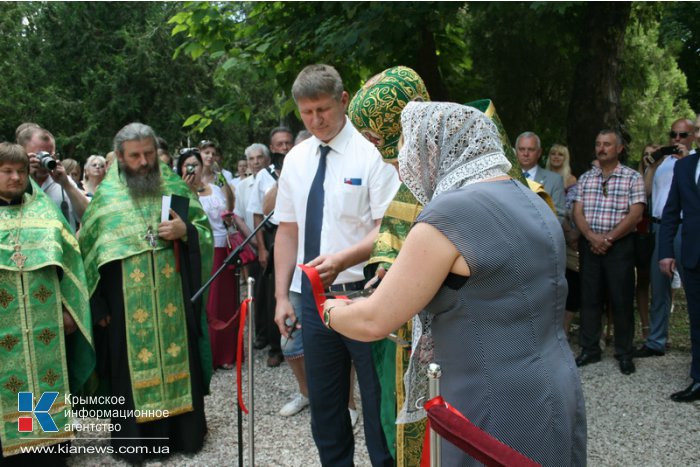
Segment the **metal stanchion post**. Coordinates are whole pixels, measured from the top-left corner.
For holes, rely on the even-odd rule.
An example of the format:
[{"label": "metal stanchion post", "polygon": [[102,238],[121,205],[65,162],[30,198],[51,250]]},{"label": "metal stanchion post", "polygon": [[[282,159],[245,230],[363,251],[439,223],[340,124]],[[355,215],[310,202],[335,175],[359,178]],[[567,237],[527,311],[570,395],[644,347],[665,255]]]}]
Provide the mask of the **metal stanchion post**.
[{"label": "metal stanchion post", "polygon": [[[247,348],[249,365],[248,370],[249,417],[248,424],[248,452],[249,466],[254,467],[255,463],[254,432],[254,394],[253,390],[254,384],[254,367],[253,350],[255,331],[254,323],[255,307],[254,300],[251,300],[248,312],[248,343]],[[249,276],[248,281],[248,298],[254,298],[254,289],[255,279]]]},{"label": "metal stanchion post", "polygon": [[[429,397],[432,399],[440,394],[440,387],[439,380],[441,376],[441,368],[439,364],[431,363],[428,368],[429,390]],[[431,429],[430,434],[430,463],[431,467],[441,467],[441,438],[435,431]]]}]

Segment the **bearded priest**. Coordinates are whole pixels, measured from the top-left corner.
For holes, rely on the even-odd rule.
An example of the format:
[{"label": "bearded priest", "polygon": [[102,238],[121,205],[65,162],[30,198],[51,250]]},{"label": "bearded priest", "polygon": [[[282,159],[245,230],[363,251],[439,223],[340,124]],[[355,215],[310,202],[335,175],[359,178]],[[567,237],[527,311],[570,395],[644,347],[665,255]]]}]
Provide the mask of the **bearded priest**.
[{"label": "bearded priest", "polygon": [[114,412],[110,422],[121,425],[118,435],[113,433],[111,444],[130,463],[139,463],[151,457],[164,457],[175,452],[196,453],[201,449],[207,429],[204,411],[203,396],[207,394],[212,368],[206,318],[201,299],[194,304],[189,300],[211,271],[213,253],[211,227],[196,194],[191,191],[187,184],[157,158],[157,137],[149,126],[139,123],[131,123],[122,128],[113,139],[118,164],[112,166],[89,205],[84,217],[80,238],[90,295],[97,350],[97,370],[100,380],[100,392],[124,402],[120,407],[110,407]]}]

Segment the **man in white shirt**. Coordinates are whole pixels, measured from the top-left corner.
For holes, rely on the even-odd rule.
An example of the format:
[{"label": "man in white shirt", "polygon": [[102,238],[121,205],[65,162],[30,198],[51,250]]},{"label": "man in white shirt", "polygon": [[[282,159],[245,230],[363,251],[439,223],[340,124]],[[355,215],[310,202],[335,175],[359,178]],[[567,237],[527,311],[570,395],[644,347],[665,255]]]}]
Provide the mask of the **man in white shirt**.
[{"label": "man in white shirt", "polygon": [[[654,236],[654,249],[652,254],[650,272],[651,298],[650,311],[650,327],[649,334],[644,344],[635,351],[635,357],[642,358],[665,355],[668,338],[668,325],[672,303],[672,292],[671,279],[661,272],[657,265],[660,259],[659,254],[659,232],[661,219],[668,197],[673,178],[674,167],[677,161],[687,156],[691,153],[694,136],[694,125],[692,120],[683,118],[673,122],[669,136],[669,146],[675,147],[675,153],[660,157],[650,165],[644,175],[645,182],[650,181],[652,186],[651,195],[651,231]],[[678,229],[674,243],[679,267],[681,271],[680,241],[682,230],[682,224]]]},{"label": "man in white shirt", "polygon": [[[256,236],[259,268],[253,268],[256,281],[256,298],[257,302],[256,315],[256,332],[255,347],[259,349],[269,346],[267,362],[267,367],[278,367],[282,362],[283,358],[278,328],[274,322],[275,307],[274,292],[274,264],[270,255],[277,223],[273,215],[267,223],[258,229]],[[264,144],[255,143],[246,149],[246,154],[250,154],[250,164],[256,171],[253,184],[248,195],[247,214],[252,216],[255,229],[261,224],[264,218],[263,211],[263,200],[266,194],[274,187],[276,182],[270,171],[270,154],[268,149]]]},{"label": "man in white shirt", "polygon": [[50,132],[36,125],[29,125],[23,124],[24,128],[17,133],[17,142],[25,149],[30,161],[30,174],[41,188],[53,201],[59,208],[75,232],[88,203],[88,198],[78,188],[73,180],[69,177],[60,161],[55,160],[56,164],[54,170],[48,170],[42,166],[36,154],[43,151],[48,153],[55,159],[55,141]]},{"label": "man in white shirt", "polygon": [[562,176],[538,166],[538,162],[542,153],[540,138],[533,132],[527,131],[518,136],[515,144],[517,157],[524,175],[528,179],[533,180],[543,185],[545,190],[551,197],[556,209],[557,216],[562,223],[566,213],[566,200],[564,190],[564,182]]},{"label": "man in white shirt", "polygon": [[[355,362],[362,398],[366,444],[373,465],[392,465],[393,461],[380,425],[379,410],[380,390],[372,359],[370,345],[347,339],[325,327],[319,315],[309,281],[295,265],[301,263],[315,267],[327,291],[340,292],[361,289],[364,284],[363,267],[368,258],[381,220],[399,185],[395,169],[383,162],[378,150],[351,125],[345,115],[349,97],[336,70],[329,65],[309,65],[296,77],[292,93],[306,127],[314,136],[293,147],[287,155],[280,179],[275,212],[279,225],[275,241],[276,287],[277,309],[275,319],[284,338],[294,329],[294,340],[302,337],[313,433],[322,465],[353,465],[354,443],[350,416],[348,411],[350,367]],[[297,318],[303,325],[303,331],[293,326]]]}]

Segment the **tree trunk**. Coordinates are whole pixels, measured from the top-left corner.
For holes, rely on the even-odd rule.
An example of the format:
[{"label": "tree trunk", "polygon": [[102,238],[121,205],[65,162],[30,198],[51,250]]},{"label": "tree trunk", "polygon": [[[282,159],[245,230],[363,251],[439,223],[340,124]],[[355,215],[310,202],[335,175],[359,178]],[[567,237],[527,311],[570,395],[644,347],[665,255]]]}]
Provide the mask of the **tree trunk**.
[{"label": "tree trunk", "polygon": [[589,169],[590,163],[595,156],[594,147],[596,135],[600,130],[608,128],[620,130],[627,140],[628,134],[624,127],[620,104],[619,61],[624,43],[625,32],[631,10],[631,2],[588,2],[583,24],[580,60],[576,67],[576,73],[568,112],[567,123],[568,146],[570,150],[572,170],[577,176]]},{"label": "tree trunk", "polygon": [[419,61],[415,67],[416,72],[422,77],[432,101],[448,101],[447,93],[438,65],[438,56],[436,52],[436,46],[433,32],[423,27],[420,34],[422,38],[419,53],[418,52]]}]

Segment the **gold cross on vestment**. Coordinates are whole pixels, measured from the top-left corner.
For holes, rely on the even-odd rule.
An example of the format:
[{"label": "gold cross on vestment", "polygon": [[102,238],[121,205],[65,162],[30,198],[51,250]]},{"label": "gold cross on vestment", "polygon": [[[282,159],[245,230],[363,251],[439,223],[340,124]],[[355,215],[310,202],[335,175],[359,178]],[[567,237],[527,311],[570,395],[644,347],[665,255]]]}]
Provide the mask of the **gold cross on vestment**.
[{"label": "gold cross on vestment", "polygon": [[21,251],[21,245],[17,244],[15,245],[14,246],[14,252],[11,257],[10,259],[14,262],[19,269],[23,269],[27,256],[22,254]]}]

